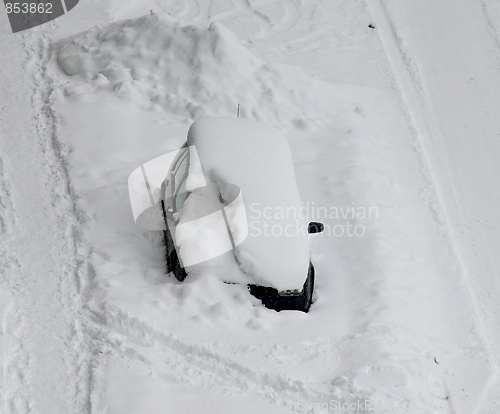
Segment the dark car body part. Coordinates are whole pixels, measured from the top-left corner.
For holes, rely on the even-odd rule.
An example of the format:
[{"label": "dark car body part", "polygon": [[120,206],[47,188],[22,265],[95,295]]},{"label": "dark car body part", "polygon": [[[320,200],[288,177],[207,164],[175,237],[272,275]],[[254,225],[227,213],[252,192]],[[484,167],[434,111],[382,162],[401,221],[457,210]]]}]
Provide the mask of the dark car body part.
[{"label": "dark car body part", "polygon": [[297,310],[305,312],[308,312],[312,302],[312,297],[314,289],[315,270],[311,262],[309,264],[308,274],[302,290],[298,295],[284,295],[274,288],[250,284],[248,286],[250,293],[258,299],[260,299],[265,307],[278,311],[287,310]]}]

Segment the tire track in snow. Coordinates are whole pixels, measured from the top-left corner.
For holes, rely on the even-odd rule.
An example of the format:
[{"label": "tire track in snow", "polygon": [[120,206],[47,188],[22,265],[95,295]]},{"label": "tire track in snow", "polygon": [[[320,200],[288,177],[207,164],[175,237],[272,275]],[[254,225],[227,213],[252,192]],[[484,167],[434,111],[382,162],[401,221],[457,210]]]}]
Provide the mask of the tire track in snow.
[{"label": "tire track in snow", "polygon": [[[424,85],[424,79],[421,73],[421,65],[413,47],[409,43],[403,28],[405,22],[402,10],[394,11],[402,6],[390,0],[366,0],[377,26],[388,60],[392,66],[392,71],[407,114],[414,139],[414,150],[420,162],[422,172],[426,177],[428,185],[423,194],[433,214],[443,242],[447,247],[447,253],[456,263],[456,271],[466,290],[463,295],[470,301],[478,329],[475,333],[485,348],[491,361],[492,349],[487,337],[477,300],[473,292],[459,248],[452,236],[456,236],[450,223],[455,223],[459,226],[471,221],[466,212],[460,205],[459,200],[465,200],[461,188],[451,179],[447,179],[453,171],[442,141],[446,141],[437,125],[436,108],[432,108],[432,101]],[[488,387],[497,374],[496,366],[486,379]],[[451,394],[450,403],[460,404],[460,398]],[[484,413],[479,407],[473,410],[469,403],[469,411]],[[451,287],[454,280],[447,277]],[[475,244],[476,240],[470,240],[469,244]],[[484,398],[484,391],[478,400]],[[460,232],[464,232],[463,227]]]},{"label": "tire track in snow", "polygon": [[[9,412],[28,412],[33,403],[24,373],[32,361],[29,354],[24,346],[22,339],[23,332],[27,326],[25,319],[18,309],[18,304],[13,297],[13,292],[20,292],[17,283],[12,283],[8,276],[11,272],[20,268],[20,264],[16,257],[9,249],[8,241],[11,234],[16,225],[15,209],[10,197],[11,189],[9,184],[4,160],[0,156],[0,239],[4,241],[1,245],[0,254],[0,263],[1,275],[0,284],[2,299],[6,301],[0,312],[2,320],[1,338],[2,342],[3,358],[2,362],[4,383],[2,389],[1,399],[4,407]],[[4,148],[3,136],[0,136],[0,148]]]},{"label": "tire track in snow", "polygon": [[[5,235],[7,234],[14,224],[13,211],[13,207],[10,198],[10,190],[7,184],[6,177],[4,162],[0,156],[0,234]],[[5,255],[5,246],[2,252]]]},{"label": "tire track in snow", "polygon": [[47,65],[51,58],[51,44],[41,30],[36,29],[21,36],[2,38],[6,58],[1,64],[5,76],[0,83],[2,94],[10,100],[2,111],[0,143],[1,160],[0,191],[2,246],[0,250],[2,265],[2,283],[10,298],[3,321],[3,330],[6,338],[4,355],[5,407],[7,413],[88,413],[91,409],[89,398],[92,344],[88,345],[83,325],[84,315],[82,304],[86,294],[87,250],[79,229],[81,225],[64,158],[64,150],[58,143],[56,133],[57,116],[52,109],[53,83],[47,73]]},{"label": "tire track in snow", "polygon": [[[267,39],[272,39],[282,33],[286,32],[298,22],[302,15],[299,6],[292,0],[280,0],[277,2],[267,0],[263,1],[237,0],[232,0],[235,7],[245,14],[248,14],[254,16],[257,23],[260,27],[261,33],[261,37]],[[270,17],[265,13],[261,11],[264,8],[276,5],[279,4],[283,7],[284,13],[283,18],[277,20],[277,19]]]},{"label": "tire track in snow", "polygon": [[89,297],[88,276],[89,265],[88,261],[89,249],[85,243],[81,230],[81,219],[83,215],[78,209],[71,182],[65,157],[67,151],[57,139],[57,131],[58,117],[52,108],[53,102],[53,93],[56,86],[48,71],[48,65],[53,59],[52,45],[49,39],[44,36],[39,36],[35,39],[25,38],[25,48],[31,56],[37,56],[37,60],[31,60],[30,64],[37,88],[32,97],[32,104],[35,111],[39,110],[35,118],[38,134],[42,139],[42,149],[45,155],[45,167],[52,190],[52,205],[58,218],[63,224],[59,229],[63,254],[59,256],[62,273],[58,285],[59,300],[68,330],[63,344],[65,348],[64,362],[66,366],[66,375],[72,377],[74,383],[68,383],[72,388],[69,403],[77,413],[91,412],[90,398],[91,376],[91,357],[95,352],[91,338],[87,336],[84,327],[84,321],[87,316],[83,313],[83,303]]},{"label": "tire track in snow", "polygon": [[266,15],[257,9],[264,5],[268,5],[268,2],[251,3],[250,0],[233,0],[233,4],[245,14],[250,14],[256,17],[256,18],[261,24],[261,30],[266,31],[262,24],[263,23],[268,30],[271,29],[273,25],[270,18]]},{"label": "tire track in snow", "polygon": [[[23,294],[20,280],[16,280],[9,276],[20,271],[21,265],[16,254],[12,249],[9,241],[16,229],[17,221],[15,213],[15,206],[12,200],[12,184],[8,172],[8,163],[6,159],[12,146],[0,130],[0,192],[0,293],[3,304],[0,314],[2,321],[1,335],[2,347],[2,361],[3,375],[1,400],[2,404],[2,413],[14,412],[19,413],[29,412],[33,404],[25,372],[33,361],[22,340],[23,334],[27,328],[26,319],[19,310],[19,304],[15,297]],[[2,109],[0,121],[9,115],[9,108],[6,104]],[[7,51],[5,57],[5,63],[1,64],[2,68],[11,69],[11,65],[6,64],[11,56]],[[9,96],[9,89],[0,83],[0,91],[3,96]]]},{"label": "tire track in snow", "polygon": [[[497,54],[497,63],[500,59],[500,7],[497,2],[490,0],[481,0],[481,7],[486,20],[488,31],[496,46]],[[492,380],[488,385],[488,390],[484,393],[482,401],[476,410],[476,412],[480,414],[497,413],[500,407],[500,379],[498,361],[498,354],[497,359],[496,375],[492,376]]]},{"label": "tire track in snow", "polygon": [[500,7],[497,2],[493,2],[490,0],[481,0],[481,7],[487,23],[487,27],[490,34],[492,38],[496,45],[497,54],[500,58]]},{"label": "tire track in snow", "polygon": [[128,362],[133,361],[141,363],[149,373],[169,381],[185,384],[202,386],[216,392],[250,394],[258,395],[268,402],[296,410],[300,402],[309,402],[328,401],[331,397],[327,391],[322,392],[315,390],[319,385],[292,378],[286,375],[269,373],[258,369],[252,369],[219,354],[199,344],[189,344],[170,334],[164,334],[137,318],[128,316],[125,312],[112,305],[107,305],[99,310],[94,310],[95,324],[111,326],[120,338],[109,336],[107,340],[110,348],[109,352],[117,354]]}]

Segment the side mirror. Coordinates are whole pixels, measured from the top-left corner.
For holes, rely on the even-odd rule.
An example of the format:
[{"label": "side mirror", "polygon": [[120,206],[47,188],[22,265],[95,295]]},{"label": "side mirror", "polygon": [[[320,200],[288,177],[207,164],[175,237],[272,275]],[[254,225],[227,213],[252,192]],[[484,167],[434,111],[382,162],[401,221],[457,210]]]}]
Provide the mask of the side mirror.
[{"label": "side mirror", "polygon": [[308,229],[308,233],[310,234],[323,232],[324,230],[324,224],[319,222],[309,222]]}]

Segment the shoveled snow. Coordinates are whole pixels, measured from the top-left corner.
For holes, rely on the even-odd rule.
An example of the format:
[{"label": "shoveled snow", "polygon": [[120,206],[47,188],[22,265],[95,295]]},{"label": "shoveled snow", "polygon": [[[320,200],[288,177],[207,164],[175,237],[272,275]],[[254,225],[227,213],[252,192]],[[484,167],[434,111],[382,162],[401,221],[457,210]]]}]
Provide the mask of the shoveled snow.
[{"label": "shoveled snow", "polygon": [[73,78],[72,85],[65,88],[66,94],[73,96],[84,92],[105,91],[139,108],[156,111],[166,111],[177,120],[195,119],[203,115],[220,116],[236,116],[238,102],[241,107],[241,116],[256,119],[269,124],[304,129],[326,120],[325,116],[331,115],[334,107],[325,90],[330,85],[314,82],[297,68],[264,62],[242,47],[236,36],[219,23],[214,22],[207,28],[196,25],[176,22],[166,14],[145,16],[112,24],[106,27],[98,27],[61,41],[57,57],[58,63],[65,73]]}]

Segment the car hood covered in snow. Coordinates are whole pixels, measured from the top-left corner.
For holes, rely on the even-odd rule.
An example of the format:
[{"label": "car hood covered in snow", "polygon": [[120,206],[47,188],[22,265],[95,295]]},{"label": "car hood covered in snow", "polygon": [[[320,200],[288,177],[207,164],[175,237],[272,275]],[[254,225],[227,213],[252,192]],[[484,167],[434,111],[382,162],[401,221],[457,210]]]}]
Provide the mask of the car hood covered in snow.
[{"label": "car hood covered in snow", "polygon": [[[235,247],[234,252],[239,269],[247,275],[251,276],[255,283],[274,287],[281,291],[301,289],[306,278],[310,256],[306,221],[301,212],[301,203],[296,183],[289,145],[285,137],[275,128],[242,118],[218,118],[207,117],[196,120],[189,130],[187,144],[196,148],[207,184],[215,186],[224,200],[235,199],[235,188],[240,190],[244,203],[248,228],[248,235],[244,241]],[[196,207],[193,202],[196,198],[196,204],[200,204],[204,201],[192,194],[186,202],[185,208],[189,213],[181,213],[181,224],[186,218],[186,214],[191,215]]]}]

